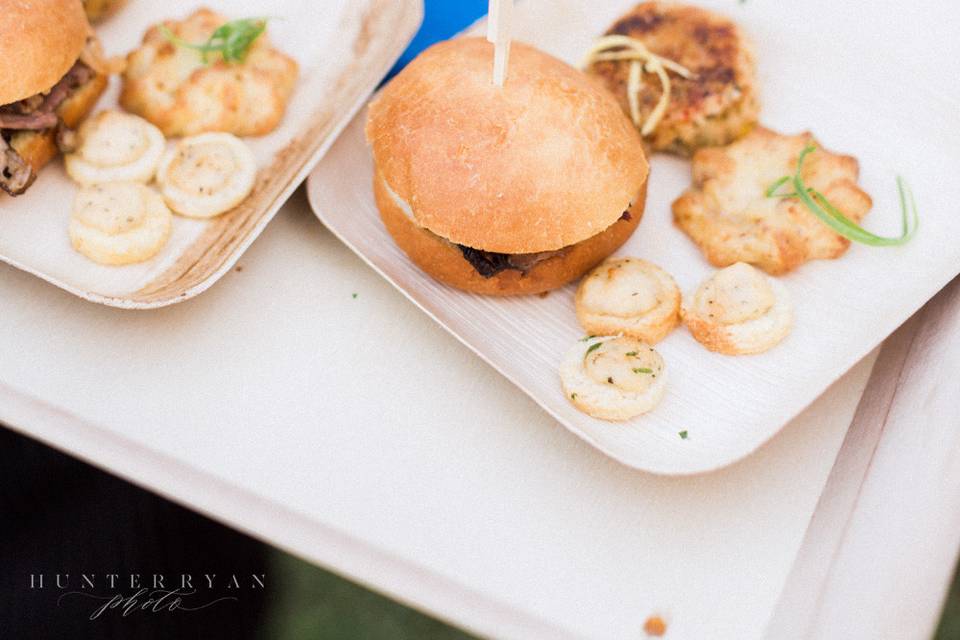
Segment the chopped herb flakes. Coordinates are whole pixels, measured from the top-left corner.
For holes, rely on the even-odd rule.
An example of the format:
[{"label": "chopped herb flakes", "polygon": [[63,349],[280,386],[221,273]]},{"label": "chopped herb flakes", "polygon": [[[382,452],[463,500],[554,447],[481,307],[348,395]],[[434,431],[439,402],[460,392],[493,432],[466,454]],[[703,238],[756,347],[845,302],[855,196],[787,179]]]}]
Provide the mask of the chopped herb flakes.
[{"label": "chopped herb flakes", "polygon": [[590,354],[592,352],[599,348],[603,343],[602,342],[598,342],[593,344],[586,350],[585,356]]}]

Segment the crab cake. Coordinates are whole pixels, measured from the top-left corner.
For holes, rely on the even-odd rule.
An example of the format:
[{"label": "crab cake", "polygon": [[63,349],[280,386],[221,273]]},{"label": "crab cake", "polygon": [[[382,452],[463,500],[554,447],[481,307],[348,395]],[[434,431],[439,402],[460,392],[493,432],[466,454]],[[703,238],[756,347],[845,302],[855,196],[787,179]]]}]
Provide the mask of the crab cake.
[{"label": "crab cake", "polygon": [[818,190],[838,209],[858,224],[872,207],[872,199],[857,186],[859,167],[856,158],[832,153],[821,148],[810,132],[795,136],[785,136],[763,128],[758,128],[744,139],[727,147],[700,150],[693,158],[693,185],[672,206],[675,222],[701,249],[711,264],[722,267],[738,262],[750,263],[773,275],[783,274],[812,259],[832,259],[841,257],[851,243],[822,222],[796,198],[767,198],[766,191],[778,179],[796,172],[799,154],[810,144],[818,148],[805,159],[802,176],[807,186]]},{"label": "crab cake", "polygon": [[624,334],[655,345],[665,337],[680,323],[681,294],[673,278],[665,271],[652,263],[636,258],[610,259],[594,269],[581,281],[575,297],[577,319],[587,332],[594,335],[609,335]]},{"label": "crab cake", "polygon": [[[691,76],[669,71],[670,102],[658,124],[646,140],[652,149],[688,156],[700,147],[725,145],[746,134],[757,122],[759,110],[754,56],[750,45],[736,24],[724,17],[699,8],[662,2],[645,2],[637,6],[611,26],[606,35],[626,36],[641,42],[651,53],[689,70]],[[618,99],[627,114],[631,114],[628,90],[631,60],[600,60],[588,66],[588,72],[599,77]],[[655,73],[643,73],[640,84],[638,127],[653,114],[664,92],[661,81]]]},{"label": "crab cake", "polygon": [[276,128],[284,113],[298,75],[298,63],[271,46],[265,33],[255,40],[242,62],[226,62],[218,51],[209,53],[206,64],[202,53],[190,47],[175,45],[164,33],[161,27],[166,27],[179,40],[189,43],[204,43],[227,19],[207,9],[200,9],[182,22],[171,21],[150,28],[144,36],[142,46],[128,55],[120,102],[124,108],[151,121],[168,137],[195,135],[206,132],[229,132],[241,137],[264,135]]},{"label": "crab cake", "polygon": [[661,356],[648,344],[631,337],[592,337],[574,345],[567,353],[560,367],[561,382],[567,398],[580,410],[596,418],[613,421],[623,421],[651,411],[661,400],[665,390],[665,364]]},{"label": "crab cake", "polygon": [[710,350],[728,355],[741,355],[761,353],[780,343],[789,333],[793,324],[793,311],[789,296],[784,285],[745,263],[738,263],[716,273],[700,286],[684,310],[684,319],[694,338]]}]

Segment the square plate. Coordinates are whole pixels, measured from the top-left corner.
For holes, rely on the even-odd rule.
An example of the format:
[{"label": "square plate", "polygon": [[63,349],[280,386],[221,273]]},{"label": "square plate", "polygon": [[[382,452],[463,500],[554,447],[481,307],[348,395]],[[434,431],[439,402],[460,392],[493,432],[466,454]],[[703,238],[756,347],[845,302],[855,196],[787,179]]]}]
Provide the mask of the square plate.
[{"label": "square plate", "polygon": [[[159,255],[145,263],[120,267],[100,266],[72,250],[67,233],[67,221],[77,186],[68,179],[60,160],[43,169],[29,192],[17,198],[0,196],[0,259],[93,302],[127,308],[155,308],[182,301],[205,291],[233,266],[353,116],[412,38],[422,20],[423,0],[325,0],[321,2],[310,0],[219,0],[210,6],[228,17],[272,16],[267,33],[275,45],[300,63],[300,77],[282,124],[268,136],[247,139],[258,161],[259,178],[251,196],[234,210],[212,220],[201,221],[175,216],[172,237]],[[183,18],[205,3],[165,3],[136,1],[96,29],[108,55],[125,54],[138,46],[147,27],[162,20]],[[113,77],[110,89],[97,106],[99,110],[116,105],[120,81]]]},{"label": "square plate", "polygon": [[[827,148],[859,156],[862,169],[861,184],[876,203],[865,224],[879,234],[898,234],[900,213],[894,176],[904,173],[915,192],[921,214],[921,232],[907,247],[879,249],[856,245],[840,260],[811,262],[782,280],[792,293],[798,317],[793,334],[779,347],[759,356],[729,357],[707,352],[681,327],[658,346],[668,365],[670,387],[658,409],[622,425],[595,420],[577,411],[562,394],[556,370],[563,354],[583,333],[573,314],[573,285],[542,298],[495,299],[466,294],[441,285],[418,270],[397,247],[381,225],[371,192],[372,164],[363,136],[363,115],[358,116],[311,175],[308,194],[317,216],[348,245],[423,310],[533,398],[567,428],[623,464],[654,473],[676,475],[700,473],[723,467],[753,452],[886,337],[960,271],[960,217],[956,213],[960,184],[950,174],[960,163],[960,84],[944,79],[960,77],[960,50],[947,25],[955,24],[959,11],[945,1],[917,7],[902,5],[854,5],[817,0],[785,11],[771,3],[702,2],[736,20],[756,42],[763,107],[762,123],[788,134],[811,129]],[[665,267],[687,294],[713,271],[693,244],[671,222],[670,203],[690,184],[688,161],[659,154],[653,158],[646,214],[638,230],[618,254],[640,256]],[[598,0],[594,2],[527,0],[517,5],[515,35],[574,64],[593,39],[632,4],[622,0]],[[942,52],[935,67],[921,53],[933,50]]]}]

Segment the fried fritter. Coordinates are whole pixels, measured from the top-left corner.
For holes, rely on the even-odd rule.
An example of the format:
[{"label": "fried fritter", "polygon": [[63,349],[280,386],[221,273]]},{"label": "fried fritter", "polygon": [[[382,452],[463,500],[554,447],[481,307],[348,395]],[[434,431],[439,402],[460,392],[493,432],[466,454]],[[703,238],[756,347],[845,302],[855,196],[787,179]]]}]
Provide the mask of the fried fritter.
[{"label": "fried fritter", "polygon": [[87,13],[88,17],[91,21],[97,21],[109,16],[116,12],[125,4],[127,0],[83,0],[84,9]]},{"label": "fried fritter", "polygon": [[[253,43],[245,60],[238,63],[226,63],[218,52],[209,54],[209,64],[205,64],[199,51],[172,43],[157,25],[148,30],[140,48],[129,54],[120,101],[124,108],[145,118],[157,126],[169,137],[194,135],[205,132],[228,132],[240,136],[266,135],[279,124],[297,79],[298,66],[295,61],[272,47],[264,34]],[[184,21],[164,23],[179,39],[191,43],[204,43],[227,19],[207,9],[200,9]]]},{"label": "fried fritter", "polygon": [[832,259],[841,257],[851,242],[837,234],[822,222],[796,198],[768,198],[765,192],[780,177],[795,174],[799,155],[807,145],[813,144],[818,147],[804,162],[802,176],[808,186],[818,190],[838,209],[853,221],[860,222],[872,207],[872,199],[856,185],[860,167],[855,157],[834,154],[820,147],[810,132],[788,137],[758,126],[745,138],[725,148],[701,149],[693,157],[693,185],[672,206],[675,223],[699,246],[711,264],[722,268],[738,262],[750,263],[774,275],[784,274],[811,259]]},{"label": "fried fritter", "polygon": [[[699,8],[660,2],[644,2],[621,18],[608,30],[607,35],[623,35],[640,41],[653,53],[683,66],[695,75],[688,79],[670,71],[671,97],[670,104],[660,123],[646,140],[652,149],[688,156],[700,147],[725,145],[746,134],[756,123],[759,111],[754,59],[751,47],[736,25],[726,18]],[[599,61],[590,66],[588,72],[598,77],[617,97],[628,116],[631,110],[627,93],[630,61]],[[644,73],[642,79],[639,102],[642,121],[649,117],[664,92],[656,74]]]}]

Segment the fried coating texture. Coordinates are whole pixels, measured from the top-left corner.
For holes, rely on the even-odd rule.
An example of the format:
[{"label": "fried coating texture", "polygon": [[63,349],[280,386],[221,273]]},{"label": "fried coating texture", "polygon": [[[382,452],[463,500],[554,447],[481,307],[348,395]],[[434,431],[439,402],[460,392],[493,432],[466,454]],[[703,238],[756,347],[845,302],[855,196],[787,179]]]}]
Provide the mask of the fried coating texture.
[{"label": "fried coating texture", "polygon": [[88,17],[92,21],[97,21],[108,17],[116,12],[126,4],[127,0],[83,0],[83,5]]},{"label": "fried coating texture", "polygon": [[[226,132],[241,136],[265,135],[276,128],[283,116],[298,75],[298,65],[294,60],[273,48],[264,33],[254,42],[243,62],[226,63],[218,52],[208,54],[208,64],[204,63],[201,53],[188,47],[174,45],[155,24],[144,36],[142,46],[128,55],[120,102],[125,109],[145,118],[157,126],[169,137],[194,135],[205,132]],[[207,9],[199,9],[184,21],[163,23],[179,38],[188,43],[203,43],[228,19]]]},{"label": "fried coating texture", "polygon": [[[726,18],[700,8],[661,2],[646,2],[638,5],[612,25],[606,35],[624,35],[641,41],[651,52],[680,64],[695,74],[688,80],[670,71],[671,99],[667,111],[655,130],[646,140],[651,149],[688,156],[701,147],[725,145],[745,135],[757,122],[760,107],[756,85],[754,57],[749,43],[735,24]],[[598,61],[587,71],[600,78],[619,100],[625,112],[630,113],[627,91],[630,63],[622,61]],[[655,74],[644,73],[639,98],[641,121],[646,121],[664,92]]]},{"label": "fried coating texture", "polygon": [[842,256],[849,247],[850,241],[831,230],[796,198],[767,198],[765,191],[780,177],[795,174],[799,155],[807,145],[814,144],[818,147],[804,162],[802,176],[808,187],[819,190],[837,208],[853,221],[860,222],[872,207],[872,200],[857,184],[859,166],[856,158],[832,153],[822,148],[809,132],[794,136],[782,135],[764,128],[758,128],[745,138],[725,148],[709,148],[698,151],[693,158],[693,185],[672,204],[674,221],[700,248],[708,261],[716,267],[725,267],[741,261],[752,264],[773,275],[785,274],[812,259],[834,259]]}]

